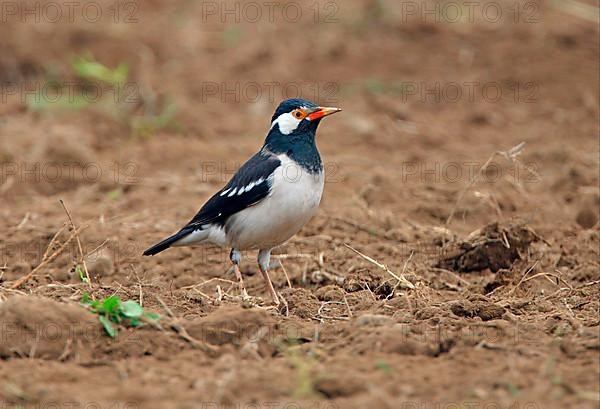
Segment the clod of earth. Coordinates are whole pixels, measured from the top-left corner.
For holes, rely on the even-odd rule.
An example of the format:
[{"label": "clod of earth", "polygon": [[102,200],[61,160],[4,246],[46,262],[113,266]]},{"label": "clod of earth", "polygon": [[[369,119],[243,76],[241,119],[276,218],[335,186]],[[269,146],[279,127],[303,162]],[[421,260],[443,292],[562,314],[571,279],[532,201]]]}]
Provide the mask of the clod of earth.
[{"label": "clod of earth", "polygon": [[461,300],[451,304],[450,309],[455,315],[469,318],[478,317],[485,321],[501,318],[505,311],[503,307],[493,303],[484,301],[477,301]]},{"label": "clod of earth", "polygon": [[520,254],[526,251],[532,243],[542,239],[530,228],[521,224],[510,224],[506,226],[501,226],[497,223],[493,223],[471,234],[467,240],[460,243],[456,252],[442,258],[438,263],[437,267],[459,272],[481,271],[488,269],[494,273],[502,269],[509,269],[514,261],[521,258]]}]

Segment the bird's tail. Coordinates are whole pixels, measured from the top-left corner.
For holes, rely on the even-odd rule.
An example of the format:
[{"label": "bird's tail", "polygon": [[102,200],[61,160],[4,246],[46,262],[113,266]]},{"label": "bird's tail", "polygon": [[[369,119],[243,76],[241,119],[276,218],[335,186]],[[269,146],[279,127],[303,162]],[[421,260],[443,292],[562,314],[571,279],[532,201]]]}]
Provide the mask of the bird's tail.
[{"label": "bird's tail", "polygon": [[173,245],[178,241],[184,238],[192,232],[184,228],[175,234],[161,241],[143,252],[143,256],[152,256],[161,252],[169,248]]}]

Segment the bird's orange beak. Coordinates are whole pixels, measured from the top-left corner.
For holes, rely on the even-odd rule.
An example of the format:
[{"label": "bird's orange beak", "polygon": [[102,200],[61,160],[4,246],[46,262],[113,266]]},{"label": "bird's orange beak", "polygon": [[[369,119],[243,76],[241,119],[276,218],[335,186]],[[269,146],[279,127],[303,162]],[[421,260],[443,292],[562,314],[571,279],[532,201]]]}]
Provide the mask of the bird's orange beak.
[{"label": "bird's orange beak", "polygon": [[311,121],[319,119],[332,114],[342,111],[342,109],[341,108],[333,107],[318,107],[311,113],[306,117]]}]

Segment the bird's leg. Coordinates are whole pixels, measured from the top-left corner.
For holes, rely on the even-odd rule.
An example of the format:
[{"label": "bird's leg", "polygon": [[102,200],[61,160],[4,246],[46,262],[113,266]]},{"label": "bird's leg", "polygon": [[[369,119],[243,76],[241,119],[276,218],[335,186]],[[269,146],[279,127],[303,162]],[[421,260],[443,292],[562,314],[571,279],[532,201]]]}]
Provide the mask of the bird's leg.
[{"label": "bird's leg", "polygon": [[268,270],[270,261],[270,257],[271,249],[267,250],[260,250],[258,254],[258,262],[261,273],[265,282],[267,286],[274,305],[279,305],[279,301],[278,296],[274,288],[268,273]]},{"label": "bird's leg", "polygon": [[230,255],[230,259],[233,264],[235,275],[238,282],[240,293],[243,299],[249,297],[245,288],[242,275],[240,271],[239,265],[241,261],[241,253],[237,250],[232,248]]}]

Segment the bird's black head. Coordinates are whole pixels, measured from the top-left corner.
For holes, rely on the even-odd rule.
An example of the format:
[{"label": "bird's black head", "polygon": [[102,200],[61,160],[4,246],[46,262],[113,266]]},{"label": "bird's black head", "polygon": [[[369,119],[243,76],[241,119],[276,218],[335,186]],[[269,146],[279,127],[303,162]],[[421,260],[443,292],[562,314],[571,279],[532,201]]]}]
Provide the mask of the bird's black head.
[{"label": "bird's black head", "polygon": [[265,141],[265,147],[274,153],[285,153],[289,155],[297,156],[299,161],[304,157],[310,156],[314,152],[318,156],[315,144],[315,138],[316,130],[322,118],[342,110],[338,108],[321,107],[310,101],[303,99],[288,99],[280,103],[271,120],[271,127],[269,132]]},{"label": "bird's black head", "polygon": [[321,119],[325,116],[341,111],[339,108],[335,108],[321,107],[310,101],[303,99],[289,99],[281,102],[274,114],[271,120],[271,131],[277,130],[284,135],[300,134],[312,131],[314,133]]}]

